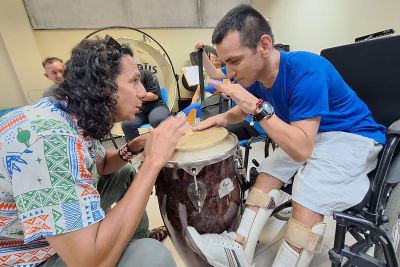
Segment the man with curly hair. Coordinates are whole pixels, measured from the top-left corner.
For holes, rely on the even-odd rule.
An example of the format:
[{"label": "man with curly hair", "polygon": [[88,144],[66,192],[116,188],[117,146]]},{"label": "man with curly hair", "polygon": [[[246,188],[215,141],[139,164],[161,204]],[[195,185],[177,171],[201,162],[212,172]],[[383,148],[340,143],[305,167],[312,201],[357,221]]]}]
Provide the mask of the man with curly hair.
[{"label": "man with curly hair", "polygon": [[[140,82],[140,73],[134,60],[132,50],[108,36],[102,40],[83,40],[72,51],[71,59],[67,62],[63,83],[56,89],[53,98],[44,98],[36,103],[13,111],[0,119],[0,189],[0,266],[133,266],[176,266],[171,254],[160,242],[148,238],[136,239],[144,236],[148,226],[143,227],[145,208],[158,173],[172,154],[178,141],[189,127],[183,118],[169,118],[148,134],[146,138],[136,138],[116,151],[106,151],[99,141],[109,133],[114,122],[133,119],[140,108],[146,92]],[[133,181],[133,174],[118,175],[122,181],[113,182],[110,175],[124,167],[133,156],[144,150],[145,158]]]}]

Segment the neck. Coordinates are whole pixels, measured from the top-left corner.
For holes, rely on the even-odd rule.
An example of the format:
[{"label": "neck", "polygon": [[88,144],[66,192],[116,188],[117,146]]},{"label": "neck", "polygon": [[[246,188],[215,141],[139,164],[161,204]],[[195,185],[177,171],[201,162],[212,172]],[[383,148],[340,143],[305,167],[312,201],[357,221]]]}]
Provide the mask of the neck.
[{"label": "neck", "polygon": [[279,51],[274,49],[266,60],[265,65],[262,72],[261,73],[259,81],[261,81],[263,85],[264,86],[269,88],[272,87],[278,75],[279,71],[280,58],[280,54]]}]

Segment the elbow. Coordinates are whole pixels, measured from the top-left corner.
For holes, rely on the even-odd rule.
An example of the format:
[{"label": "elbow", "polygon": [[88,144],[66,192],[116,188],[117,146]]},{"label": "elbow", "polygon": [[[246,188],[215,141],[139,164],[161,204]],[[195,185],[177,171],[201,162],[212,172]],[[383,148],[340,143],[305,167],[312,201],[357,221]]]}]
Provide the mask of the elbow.
[{"label": "elbow", "polygon": [[298,162],[304,162],[310,159],[312,154],[312,149],[304,149],[300,151],[298,151],[292,156],[293,160],[297,161]]}]

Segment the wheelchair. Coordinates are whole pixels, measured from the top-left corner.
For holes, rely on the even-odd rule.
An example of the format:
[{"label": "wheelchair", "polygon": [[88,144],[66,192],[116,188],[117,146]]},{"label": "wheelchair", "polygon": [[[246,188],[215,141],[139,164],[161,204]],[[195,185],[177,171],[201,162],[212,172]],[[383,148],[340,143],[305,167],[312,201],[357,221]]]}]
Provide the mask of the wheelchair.
[{"label": "wheelchair", "polygon": [[[379,155],[377,168],[368,175],[370,179],[370,189],[362,201],[355,206],[347,210],[333,213],[333,218],[336,222],[334,245],[328,252],[332,267],[346,266],[373,267],[398,267],[400,259],[400,149],[399,143],[400,139],[400,36],[371,40],[322,50],[321,55],[329,60],[336,68],[347,83],[368,106],[377,122],[387,127],[387,141]],[[285,221],[291,216],[281,212],[291,208],[291,199],[275,208],[272,216]],[[246,191],[253,185],[258,174],[255,167],[251,167],[249,173],[249,180],[242,176],[242,192]],[[271,148],[277,148],[270,138],[266,136],[264,155],[267,157]],[[243,166],[248,167],[249,153],[253,139],[248,142],[243,160]],[[349,233],[356,241],[352,244],[346,244],[346,237]],[[291,184],[280,190],[291,194]],[[257,166],[258,162],[253,159],[253,163]]]}]

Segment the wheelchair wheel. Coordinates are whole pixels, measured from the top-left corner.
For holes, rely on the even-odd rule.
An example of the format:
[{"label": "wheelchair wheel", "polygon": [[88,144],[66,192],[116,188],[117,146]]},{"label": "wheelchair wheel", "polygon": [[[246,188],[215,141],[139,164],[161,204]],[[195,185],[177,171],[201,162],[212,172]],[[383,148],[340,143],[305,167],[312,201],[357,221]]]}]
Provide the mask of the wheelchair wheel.
[{"label": "wheelchair wheel", "polygon": [[[396,256],[399,261],[400,255],[400,248],[399,244],[400,238],[400,204],[399,206],[400,200],[400,184],[397,184],[393,189],[390,194],[387,204],[384,211],[384,215],[388,216],[389,220],[388,224],[383,225],[383,229],[386,230],[392,242],[394,248],[396,252]],[[377,245],[375,248],[374,255],[376,258],[384,262],[385,260],[384,254],[381,246]]]}]

